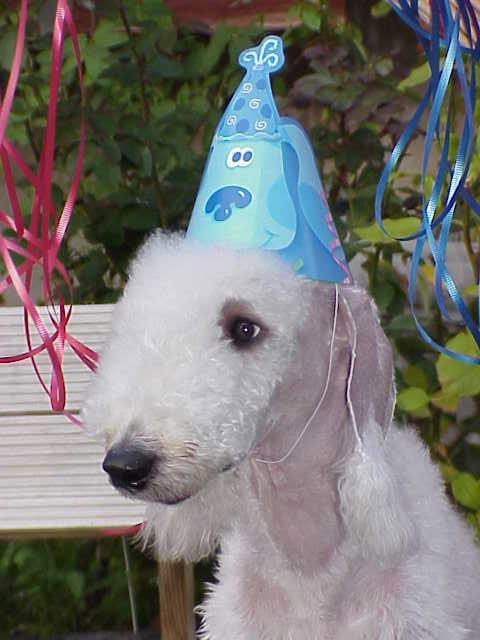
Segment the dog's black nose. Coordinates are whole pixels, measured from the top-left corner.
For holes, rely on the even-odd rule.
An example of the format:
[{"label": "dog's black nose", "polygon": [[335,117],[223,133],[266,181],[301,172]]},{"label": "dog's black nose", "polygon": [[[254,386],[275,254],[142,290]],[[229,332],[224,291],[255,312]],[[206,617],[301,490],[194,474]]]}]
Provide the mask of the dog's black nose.
[{"label": "dog's black nose", "polygon": [[103,462],[103,468],[109,475],[114,486],[124,488],[131,490],[138,490],[144,487],[148,478],[152,471],[156,457],[157,456],[153,453],[140,448],[129,447],[125,447],[117,445],[111,448],[108,452]]}]

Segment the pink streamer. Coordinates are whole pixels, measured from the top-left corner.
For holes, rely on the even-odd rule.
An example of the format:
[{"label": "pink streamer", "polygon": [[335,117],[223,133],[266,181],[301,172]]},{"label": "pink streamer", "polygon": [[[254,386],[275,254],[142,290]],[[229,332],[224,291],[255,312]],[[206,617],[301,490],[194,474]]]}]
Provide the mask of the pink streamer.
[{"label": "pink streamer", "polygon": [[[37,173],[32,169],[6,137],[7,126],[20,74],[25,42],[29,0],[21,0],[17,39],[10,75],[0,107],[0,156],[6,190],[13,216],[0,210],[0,253],[8,275],[0,281],[0,294],[10,287],[15,289],[24,308],[24,322],[27,347],[25,352],[0,358],[0,363],[12,363],[30,359],[40,384],[48,395],[53,410],[63,412],[73,422],[80,424],[79,420],[65,411],[66,393],[62,364],[65,349],[67,344],[86,366],[94,371],[97,360],[96,352],[73,337],[68,331],[68,323],[72,314],[72,304],[65,304],[57,289],[52,290],[52,275],[54,271],[61,277],[72,297],[73,287],[65,267],[57,257],[72,215],[81,178],[85,152],[86,128],[83,115],[80,124],[80,140],[73,178],[63,209],[59,216],[54,207],[51,192],[55,153],[57,106],[60,86],[64,43],[67,33],[71,39],[77,66],[81,95],[84,100],[84,87],[80,51],[76,29],[67,0],[58,0],[52,39],[52,61],[50,79],[50,96],[45,133]],[[29,226],[25,225],[13,176],[13,164],[36,190]],[[43,294],[48,307],[52,328],[48,329],[40,315],[31,295],[33,268],[38,265],[43,270]],[[38,369],[36,355],[47,352],[51,366],[50,381],[46,383]],[[32,324],[40,339],[40,344],[34,347],[32,341]],[[15,232],[15,239],[5,237],[1,228]],[[17,267],[11,254],[23,257],[24,261]]]},{"label": "pink streamer", "polygon": [[[73,287],[66,269],[59,259],[58,254],[72,215],[82,174],[86,139],[86,127],[83,115],[80,124],[80,142],[72,182],[62,212],[58,215],[52,201],[51,190],[54,162],[57,107],[60,84],[64,42],[67,32],[70,36],[76,60],[82,100],[85,96],[80,51],[76,30],[67,0],[58,0],[52,40],[52,60],[50,80],[50,95],[46,127],[37,174],[31,169],[18,151],[5,136],[20,72],[24,48],[28,9],[28,0],[21,0],[17,39],[11,70],[4,97],[0,105],[0,160],[3,170],[5,185],[13,217],[0,210],[0,253],[8,275],[0,281],[0,295],[13,286],[24,306],[24,322],[27,351],[0,358],[0,363],[9,364],[30,359],[40,384],[50,399],[52,410],[64,413],[71,422],[81,426],[81,420],[65,410],[66,391],[62,365],[66,344],[89,369],[95,370],[98,357],[96,352],[72,336],[67,329],[72,313],[72,304],[66,305],[58,291],[54,295],[51,284],[53,271],[60,275],[72,297]],[[25,225],[13,176],[12,163],[35,189],[34,201],[29,228]],[[49,331],[42,319],[31,296],[33,267],[41,266],[43,273],[43,293],[49,309],[49,315],[53,330]],[[50,380],[48,385],[40,373],[35,357],[46,351],[51,364]],[[130,527],[101,530],[103,535],[114,536],[135,534],[142,528],[142,523]],[[31,329],[32,322],[40,339],[40,345],[33,347]],[[26,260],[16,267],[11,254],[21,256]],[[2,227],[15,233],[15,239],[3,236]]]}]

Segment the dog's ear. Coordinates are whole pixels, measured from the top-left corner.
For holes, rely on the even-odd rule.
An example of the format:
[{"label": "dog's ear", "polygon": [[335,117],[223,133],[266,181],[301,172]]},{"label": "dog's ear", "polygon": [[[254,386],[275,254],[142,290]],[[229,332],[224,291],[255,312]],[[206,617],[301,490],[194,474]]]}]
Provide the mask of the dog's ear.
[{"label": "dog's ear", "polygon": [[394,374],[392,352],[390,344],[379,322],[377,310],[369,295],[362,289],[348,286],[339,288],[340,321],[344,332],[347,334],[351,350],[349,397],[353,413],[361,436],[370,423],[375,422],[385,434],[392,420],[395,401]]},{"label": "dog's ear", "polygon": [[[333,284],[317,281],[304,281],[304,285],[311,300],[311,305],[299,332],[295,356],[289,368],[288,377],[280,388],[275,404],[280,404],[280,413],[290,413],[292,387],[296,391],[295,416],[289,416],[290,422],[295,418],[300,424],[309,421],[313,411],[320,422],[319,434],[327,434],[326,423],[332,422],[338,426],[344,413],[352,418],[350,426],[340,432],[339,455],[348,455],[355,445],[355,435],[359,440],[370,424],[376,423],[385,434],[392,419],[395,397],[392,350],[379,322],[375,306],[366,292],[359,287]],[[328,393],[320,400],[322,389]],[[328,432],[330,441],[336,434]],[[289,405],[282,401],[285,397]]]},{"label": "dog's ear", "polygon": [[348,534],[356,540],[365,556],[382,560],[395,558],[411,549],[416,543],[415,528],[408,514],[405,495],[393,463],[395,452],[391,450],[388,438],[388,428],[391,423],[395,400],[395,390],[393,380],[393,363],[391,347],[379,323],[377,312],[372,301],[364,291],[352,286],[339,289],[340,317],[342,334],[347,336],[351,354],[346,376],[345,395],[349,410],[353,433],[356,439],[352,456],[347,459],[339,485],[340,509]]}]

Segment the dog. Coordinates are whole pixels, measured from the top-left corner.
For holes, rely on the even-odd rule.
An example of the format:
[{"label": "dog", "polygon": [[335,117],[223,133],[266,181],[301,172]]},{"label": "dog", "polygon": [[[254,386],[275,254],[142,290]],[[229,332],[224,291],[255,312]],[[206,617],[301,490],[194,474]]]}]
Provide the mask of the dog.
[{"label": "dog", "polygon": [[480,554],[466,525],[447,500],[441,477],[415,431],[392,423],[395,396],[391,347],[379,324],[375,307],[364,290],[353,285],[328,283],[298,277],[290,266],[269,252],[200,246],[178,234],[156,234],[136,257],[124,295],[114,311],[111,333],[86,399],[83,414],[87,427],[104,439],[107,451],[103,465],[115,487],[125,495],[148,503],[143,538],[161,559],[196,561],[219,549],[217,579],[200,608],[203,620],[199,637],[204,640],[474,640],[480,639]]}]

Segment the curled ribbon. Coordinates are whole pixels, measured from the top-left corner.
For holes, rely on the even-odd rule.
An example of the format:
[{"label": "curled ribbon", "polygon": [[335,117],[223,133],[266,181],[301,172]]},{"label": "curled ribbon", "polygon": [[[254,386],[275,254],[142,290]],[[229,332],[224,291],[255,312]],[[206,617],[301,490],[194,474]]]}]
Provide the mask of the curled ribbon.
[{"label": "curled ribbon", "polygon": [[[446,292],[479,347],[480,343],[480,331],[461,295],[446,265],[446,249],[450,230],[458,199],[463,197],[480,219],[480,207],[466,187],[465,183],[473,156],[475,133],[474,119],[476,80],[476,63],[480,58],[480,27],[475,10],[469,0],[459,2],[455,16],[448,0],[430,0],[430,30],[423,27],[417,0],[388,0],[398,14],[415,31],[427,58],[432,73],[424,94],[414,114],[399,138],[385,166],[378,184],[375,199],[375,215],[377,223],[388,236],[382,220],[382,208],[384,195],[390,176],[400,160],[423,116],[430,106],[430,113],[426,131],[422,167],[422,217],[419,229],[416,233],[403,237],[389,236],[398,241],[416,240],[409,275],[408,300],[417,329],[426,343],[438,351],[464,362],[480,364],[480,357],[459,353],[437,343],[424,328],[415,313],[415,292],[422,252],[427,242],[435,264],[435,297],[443,318],[450,319],[444,297]],[[464,104],[464,116],[460,138],[453,165],[448,159],[451,147],[452,109],[448,106],[446,124],[442,133],[440,120],[443,106],[448,99],[448,88],[456,78]],[[441,151],[431,192],[427,195],[426,179],[433,146],[436,141],[440,144]],[[470,72],[467,77],[464,61],[466,54],[471,58]],[[444,203],[440,200],[442,185],[448,184]],[[446,50],[442,65],[440,53],[442,45]],[[438,229],[437,238],[433,232]]]},{"label": "curled ribbon", "polygon": [[[72,182],[62,211],[59,215],[52,202],[51,190],[54,162],[57,104],[60,85],[64,41],[68,32],[73,45],[82,100],[85,96],[80,51],[76,29],[67,0],[58,0],[53,31],[49,106],[46,126],[37,174],[31,169],[5,135],[20,72],[24,48],[28,10],[28,0],[22,0],[21,5],[16,45],[10,74],[3,100],[0,105],[0,156],[6,189],[13,216],[0,210],[0,251],[8,275],[0,281],[0,294],[10,287],[14,287],[24,307],[24,323],[27,349],[24,353],[0,357],[0,363],[12,363],[30,359],[39,382],[50,399],[53,411],[61,411],[75,424],[81,425],[81,420],[65,410],[66,392],[62,366],[63,355],[67,344],[85,365],[92,370],[96,368],[97,353],[77,339],[66,330],[72,314],[72,304],[65,305],[57,287],[52,291],[51,281],[54,270],[60,276],[72,297],[73,287],[67,271],[57,256],[71,218],[80,183],[85,152],[86,128],[83,113],[80,124],[80,142]],[[33,187],[35,192],[29,227],[24,223],[13,177],[12,163]],[[32,273],[36,265],[41,267],[43,274],[43,292],[53,330],[46,327],[31,297]],[[50,384],[45,383],[35,359],[42,352],[47,352],[51,365]],[[105,529],[100,532],[106,536],[124,536],[139,533],[142,523],[132,527]],[[40,336],[40,345],[32,347],[31,322]],[[13,261],[12,254],[24,257],[24,262],[17,267]],[[5,236],[4,230],[13,231],[15,238]]]},{"label": "curled ribbon", "polygon": [[[67,329],[72,313],[72,303],[65,304],[57,286],[52,289],[52,273],[56,272],[72,296],[73,286],[65,268],[57,256],[66,232],[77,196],[81,177],[85,152],[86,127],[83,113],[80,124],[80,142],[71,185],[63,209],[60,213],[55,210],[51,192],[54,164],[57,106],[61,77],[64,40],[69,34],[75,57],[82,101],[85,96],[80,49],[75,25],[67,0],[57,0],[52,40],[52,58],[50,80],[50,93],[46,127],[37,172],[32,170],[6,136],[7,126],[20,73],[25,42],[29,0],[21,0],[16,44],[9,78],[0,107],[0,159],[12,215],[0,210],[0,251],[7,274],[0,282],[0,295],[9,287],[14,287],[24,307],[24,324],[27,348],[24,353],[0,357],[0,364],[30,359],[39,382],[49,397],[53,411],[64,411],[66,400],[65,382],[62,370],[62,359],[67,344],[89,369],[95,369],[97,358],[96,352],[73,337]],[[28,228],[22,215],[13,176],[13,165],[34,188],[34,198]],[[47,305],[51,328],[46,327],[31,296],[33,268],[39,265],[43,274],[43,295]],[[47,352],[51,367],[50,382],[44,382],[35,358],[42,352]],[[39,345],[34,347],[32,341],[32,323],[40,339]],[[24,258],[20,265],[14,264],[13,253]],[[81,424],[77,417],[65,412],[71,421]],[[6,230],[13,232],[13,236],[4,234]]]}]

